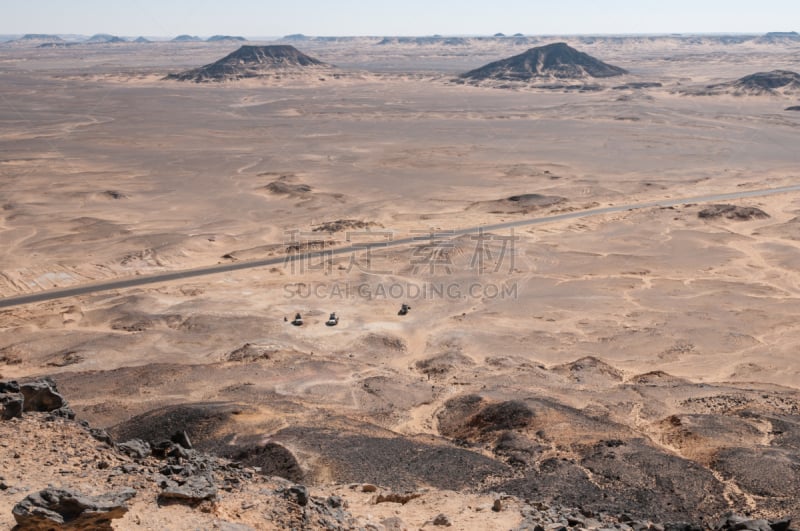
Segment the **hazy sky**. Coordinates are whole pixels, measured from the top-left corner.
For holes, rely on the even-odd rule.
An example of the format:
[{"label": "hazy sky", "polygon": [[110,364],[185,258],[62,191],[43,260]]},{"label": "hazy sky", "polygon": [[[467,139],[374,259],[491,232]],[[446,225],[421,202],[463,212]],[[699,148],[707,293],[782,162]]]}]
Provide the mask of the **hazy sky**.
[{"label": "hazy sky", "polygon": [[525,33],[532,34],[719,32],[758,32],[800,30],[800,0],[482,0],[225,0],[0,0],[0,34],[36,33],[72,33],[91,34],[103,32],[129,36],[142,35],[160,36],[229,34],[248,36],[278,36],[294,33],[314,35],[397,35]]}]

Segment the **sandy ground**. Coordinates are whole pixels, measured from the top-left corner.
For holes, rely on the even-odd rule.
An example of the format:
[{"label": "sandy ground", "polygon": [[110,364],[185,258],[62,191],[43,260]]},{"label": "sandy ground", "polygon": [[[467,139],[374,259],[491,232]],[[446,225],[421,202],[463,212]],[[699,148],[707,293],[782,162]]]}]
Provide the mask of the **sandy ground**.
[{"label": "sandy ground", "polygon": [[[159,81],[163,74],[216,59],[231,51],[222,46],[100,48],[90,51],[1,48],[0,132],[0,295],[8,296],[120,277],[285,254],[320,239],[334,245],[418,236],[418,245],[234,273],[0,311],[0,374],[4,379],[57,374],[80,417],[108,427],[159,406],[195,401],[233,400],[258,407],[254,418],[237,426],[242,433],[273,435],[289,425],[286,410],[261,401],[266,396],[288,400],[300,408],[290,418],[300,423],[339,414],[408,436],[440,434],[435,416],[446,400],[470,391],[505,400],[534,393],[582,410],[595,408],[639,435],[662,441],[661,419],[690,412],[685,389],[660,388],[655,399],[622,391],[638,375],[658,371],[733,394],[767,392],[795,398],[800,365],[799,194],[787,194],[734,202],[763,209],[771,217],[757,220],[700,219],[702,205],[638,210],[485,235],[485,241],[467,237],[448,241],[447,230],[603,206],[797,184],[800,156],[796,147],[800,114],[782,110],[797,102],[779,97],[688,97],[674,93],[679,86],[725,81],[758,71],[800,68],[795,49],[783,46],[598,42],[581,48],[633,72],[625,80],[662,82],[662,88],[569,93],[462,86],[450,83],[453,74],[525,49],[496,43],[462,51],[393,46],[358,43],[311,43],[305,51],[351,72],[337,79],[300,78],[215,86]],[[576,380],[557,371],[559,366],[588,356],[600,358],[620,374],[611,383],[595,375]],[[564,198],[543,208],[506,199],[526,193]],[[313,229],[333,220],[358,220],[368,226],[330,233]],[[702,451],[669,446],[669,452],[696,459]],[[541,367],[542,377],[521,377],[521,367]],[[287,324],[297,311],[307,317],[303,328]],[[370,381],[381,381],[379,398],[363,389]],[[342,319],[336,328],[323,325],[334,310]],[[250,344],[245,364],[231,353]],[[403,301],[413,306],[408,316],[396,315]],[[425,371],[442,356],[444,370]]]}]

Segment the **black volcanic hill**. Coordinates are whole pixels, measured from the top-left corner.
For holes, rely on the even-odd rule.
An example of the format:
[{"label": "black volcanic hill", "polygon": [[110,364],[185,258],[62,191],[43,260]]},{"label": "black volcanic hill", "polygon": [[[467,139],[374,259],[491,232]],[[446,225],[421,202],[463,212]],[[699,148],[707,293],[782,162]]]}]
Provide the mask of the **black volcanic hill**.
[{"label": "black volcanic hill", "polygon": [[800,34],[794,31],[790,31],[788,32],[770,32],[757,39],[757,42],[764,44],[779,44],[800,42]]},{"label": "black volcanic hill", "polygon": [[60,42],[65,42],[60,36],[51,34],[27,34],[18,39],[18,41],[37,41]]},{"label": "black volcanic hill", "polygon": [[183,81],[212,82],[232,81],[242,79],[264,77],[283,72],[298,71],[310,68],[329,66],[324,63],[301,52],[292,46],[287,45],[254,46],[246,45],[216,62],[202,67],[177,74],[168,75],[167,79]]},{"label": "black volcanic hill", "polygon": [[205,41],[210,42],[245,42],[248,40],[245,38],[240,36],[220,35],[215,35],[210,37]]},{"label": "black volcanic hill", "polygon": [[184,34],[185,35],[180,35],[174,38],[171,42],[202,42],[203,40],[197,36],[193,36]]},{"label": "black volcanic hill", "polygon": [[555,43],[549,45],[533,48],[517,56],[491,63],[461,75],[462,78],[476,81],[491,80],[514,81],[526,81],[538,78],[576,79],[589,78],[604,78],[622,75],[628,73],[624,69],[605,63],[564,43]]},{"label": "black volcanic hill", "polygon": [[711,93],[729,93],[740,95],[790,94],[800,91],[800,74],[792,71],[778,70],[767,72],[761,72],[749,75],[732,82],[715,85],[708,87]]},{"label": "black volcanic hill", "polygon": [[97,34],[84,41],[89,44],[95,44],[118,43],[127,42],[126,40],[114,35],[106,34]]}]

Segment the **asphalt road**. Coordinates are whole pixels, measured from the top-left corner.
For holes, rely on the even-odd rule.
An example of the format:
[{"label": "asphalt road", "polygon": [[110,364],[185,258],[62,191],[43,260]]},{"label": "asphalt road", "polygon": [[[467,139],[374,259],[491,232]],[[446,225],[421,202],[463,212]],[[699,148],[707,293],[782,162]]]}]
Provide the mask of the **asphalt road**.
[{"label": "asphalt road", "polygon": [[[393,247],[424,243],[427,238],[421,235],[380,242],[361,244],[271,258],[228,263],[179,271],[132,277],[65,288],[60,288],[0,299],[0,309],[79,296],[192,278],[268,266],[280,265],[323,256],[333,256],[365,251],[366,249]],[[699,203],[713,203],[751,197],[760,197],[800,191],[800,185],[682,198],[660,200],[570,212],[555,215],[439,232],[442,237],[452,237],[492,232],[506,229],[544,224],[567,220],[584,218],[612,213],[658,207],[665,207]]]}]

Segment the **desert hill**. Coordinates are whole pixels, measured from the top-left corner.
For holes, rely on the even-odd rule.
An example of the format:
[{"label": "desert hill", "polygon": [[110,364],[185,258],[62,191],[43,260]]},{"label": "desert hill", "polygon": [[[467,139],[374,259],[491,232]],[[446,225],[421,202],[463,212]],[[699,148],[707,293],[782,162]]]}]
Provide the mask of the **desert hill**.
[{"label": "desert hill", "polygon": [[59,42],[65,42],[60,36],[51,34],[27,34],[17,40],[20,41],[36,41]]},{"label": "desert hill", "polygon": [[572,79],[604,78],[622,75],[628,73],[624,69],[605,63],[564,43],[555,43],[544,46],[533,48],[519,55],[506,59],[490,63],[484,66],[461,75],[463,79],[478,81],[493,80],[506,81],[527,81],[539,78]]},{"label": "desert hill", "polygon": [[770,32],[757,39],[756,42],[763,44],[777,44],[800,43],[800,34],[794,31],[790,31],[788,32]]},{"label": "desert hill", "polygon": [[205,41],[210,42],[245,42],[248,40],[243,37],[239,36],[221,35],[215,35],[210,37]]},{"label": "desert hill", "polygon": [[185,35],[180,35],[174,38],[171,42],[202,42],[202,39],[196,36],[194,36],[183,34]]},{"label": "desert hill", "polygon": [[704,95],[729,94],[740,96],[781,95],[791,95],[800,91],[800,74],[792,71],[780,70],[765,72],[760,72],[745,76],[734,81],[709,86],[699,94]]},{"label": "desert hill", "polygon": [[[0,527],[19,529],[67,529],[104,530],[117,529],[312,529],[402,529],[434,526],[461,529],[670,529],[728,531],[790,531],[792,518],[784,516],[768,520],[729,514],[700,526],[684,523],[694,510],[724,508],[722,485],[710,474],[667,454],[658,455],[646,441],[609,439],[582,448],[588,456],[579,468],[566,459],[547,458],[535,469],[527,465],[547,447],[529,440],[523,432],[542,422],[575,423],[594,431],[607,429],[605,420],[584,418],[579,412],[547,400],[495,402],[471,393],[450,399],[437,414],[441,431],[460,440],[460,448],[431,437],[399,437],[373,427],[366,433],[340,420],[333,430],[314,426],[285,428],[270,443],[260,436],[237,435],[222,442],[231,459],[207,453],[203,440],[219,430],[230,416],[250,413],[249,408],[233,404],[200,404],[172,408],[130,419],[123,429],[103,430],[75,420],[75,413],[51,379],[26,382],[0,381]],[[665,422],[669,442],[699,441],[741,424],[735,435],[759,435],[749,414],[730,423],[710,422],[702,415],[671,416]],[[311,485],[292,453],[281,444],[285,440],[295,448],[336,448],[327,463],[353,482]],[[588,358],[560,367],[574,376],[600,370],[621,378],[621,374],[599,360]],[[753,460],[728,449],[719,453],[724,464],[753,466]],[[477,478],[494,474],[508,475],[496,489],[475,489]],[[380,461],[394,460],[407,477],[380,473]],[[469,449],[488,442],[498,462]],[[779,485],[788,492],[792,487],[779,480],[765,481],[759,475],[761,489]],[[660,480],[653,486],[639,468],[657,470]],[[647,516],[633,517],[626,507],[650,506]],[[795,435],[796,426],[784,421],[775,433]],[[621,491],[607,488],[612,477],[628,487]],[[464,483],[458,493],[448,490],[447,481]],[[414,476],[426,477],[426,487],[415,486]],[[363,483],[363,476],[371,476],[380,482]],[[559,501],[544,501],[556,494]],[[532,493],[539,501],[528,501]]]},{"label": "desert hill", "polygon": [[39,46],[47,44],[64,44],[67,42],[61,37],[54,34],[26,34],[21,37],[7,41],[8,42],[3,43],[4,46],[21,47]]},{"label": "desert hill", "polygon": [[127,42],[126,40],[117,36],[108,34],[96,34],[89,38],[85,43],[92,44],[99,44],[116,43],[120,43]]},{"label": "desert hill", "polygon": [[211,64],[181,73],[168,76],[167,78],[181,81],[214,82],[231,81],[248,78],[255,78],[269,76],[277,72],[301,71],[307,68],[328,66],[322,62],[303,53],[289,45],[251,46],[247,45]]}]

